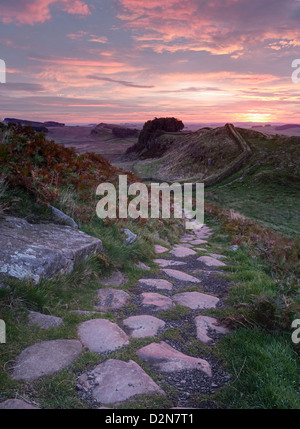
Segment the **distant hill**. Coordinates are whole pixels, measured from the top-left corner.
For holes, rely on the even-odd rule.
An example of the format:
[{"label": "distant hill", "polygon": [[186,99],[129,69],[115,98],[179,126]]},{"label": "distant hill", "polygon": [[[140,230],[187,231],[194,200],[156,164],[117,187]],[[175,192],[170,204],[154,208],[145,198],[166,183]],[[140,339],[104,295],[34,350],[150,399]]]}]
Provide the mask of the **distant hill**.
[{"label": "distant hill", "polygon": [[114,124],[100,123],[91,130],[91,135],[96,136],[98,136],[102,138],[118,138],[123,139],[134,138],[138,137],[140,131],[134,128],[131,128],[120,125]]},{"label": "distant hill", "polygon": [[275,127],[275,130],[285,130],[293,128],[300,128],[300,125],[298,124],[286,124],[284,125]]},{"label": "distant hill", "polygon": [[6,126],[10,123],[20,124],[23,126],[31,126],[35,131],[48,133],[48,127],[61,127],[65,126],[65,124],[57,122],[52,121],[42,122],[32,121],[14,118],[5,118],[3,122]]}]

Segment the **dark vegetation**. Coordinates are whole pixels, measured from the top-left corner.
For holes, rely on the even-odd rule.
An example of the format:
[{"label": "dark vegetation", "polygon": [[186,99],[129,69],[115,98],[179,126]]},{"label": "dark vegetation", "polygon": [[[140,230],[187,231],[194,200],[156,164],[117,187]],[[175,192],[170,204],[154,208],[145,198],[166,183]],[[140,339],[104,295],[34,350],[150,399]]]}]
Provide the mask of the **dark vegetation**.
[{"label": "dark vegetation", "polygon": [[139,130],[135,129],[127,128],[116,127],[112,129],[112,132],[115,137],[124,139],[132,137],[138,137],[139,133]]},{"label": "dark vegetation", "polygon": [[138,143],[133,146],[127,150],[127,154],[134,152],[139,153],[142,157],[160,156],[161,152],[157,144],[157,138],[165,133],[176,133],[181,131],[184,127],[183,122],[173,117],[168,117],[166,118],[156,118],[152,120],[147,121],[144,125],[139,137]]}]

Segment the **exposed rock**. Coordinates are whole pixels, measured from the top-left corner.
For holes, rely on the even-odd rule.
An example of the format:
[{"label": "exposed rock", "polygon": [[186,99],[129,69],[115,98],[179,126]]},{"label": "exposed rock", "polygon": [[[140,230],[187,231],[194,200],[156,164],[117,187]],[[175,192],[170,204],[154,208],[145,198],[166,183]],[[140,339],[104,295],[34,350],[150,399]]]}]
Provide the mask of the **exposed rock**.
[{"label": "exposed rock", "polygon": [[186,257],[191,256],[196,254],[197,253],[193,250],[182,246],[177,246],[179,247],[174,247],[169,253],[172,255],[176,257]]},{"label": "exposed rock", "polygon": [[51,329],[51,328],[60,326],[63,322],[63,319],[59,317],[52,316],[43,314],[36,312],[30,311],[29,314],[29,324],[39,325],[38,326],[43,329]]},{"label": "exposed rock", "polygon": [[75,340],[54,340],[50,341],[46,341],[32,345],[23,350],[18,357],[11,377],[15,380],[22,380],[31,381],[43,376],[55,373],[71,364],[82,352],[82,346],[80,342]]},{"label": "exposed rock", "polygon": [[123,307],[130,298],[130,295],[124,291],[115,289],[108,288],[106,289],[101,289],[97,291],[97,294],[100,301],[100,303],[95,305],[95,309],[102,311],[106,311],[110,309],[118,309]]},{"label": "exposed rock", "polygon": [[127,235],[127,239],[124,242],[125,245],[133,244],[136,240],[137,239],[137,235],[133,233],[128,229],[123,229],[123,232]]},{"label": "exposed rock", "polygon": [[118,287],[124,285],[128,280],[125,275],[121,272],[119,271],[115,271],[110,277],[106,278],[102,278],[100,279],[100,283],[105,286],[113,286]]},{"label": "exposed rock", "polygon": [[197,292],[184,292],[182,293],[178,293],[173,296],[173,300],[178,304],[189,308],[194,310],[199,309],[217,308],[216,307],[217,303],[220,302],[218,298],[213,296]]},{"label": "exposed rock", "polygon": [[159,330],[164,328],[165,322],[153,316],[147,315],[141,315],[139,316],[132,316],[124,320],[123,323],[125,326],[131,330],[130,336],[137,338],[142,338],[156,336]]},{"label": "exposed rock", "polygon": [[50,207],[52,211],[53,220],[58,223],[65,225],[72,227],[70,228],[78,229],[78,225],[74,220],[74,219],[70,217],[58,209],[52,206],[50,206]]},{"label": "exposed rock", "polygon": [[188,263],[181,261],[177,261],[169,259],[154,259],[154,262],[161,266],[161,267],[176,266],[180,266],[185,265]]},{"label": "exposed rock", "polygon": [[202,256],[197,259],[198,261],[203,263],[207,266],[211,266],[216,267],[225,266],[226,264],[221,261],[217,260],[217,259],[210,256]]},{"label": "exposed rock", "polygon": [[230,251],[237,251],[239,248],[239,246],[237,245],[231,245],[229,248]]},{"label": "exposed rock", "polygon": [[142,348],[137,351],[137,355],[142,359],[148,363],[151,364],[160,371],[165,372],[174,372],[186,370],[200,370],[210,377],[212,376],[211,368],[208,362],[202,359],[192,357],[184,354],[176,350],[163,341],[159,343],[152,343]]},{"label": "exposed rock", "polygon": [[156,255],[157,254],[164,253],[168,251],[169,249],[165,247],[159,245],[155,245],[154,247]]},{"label": "exposed rock", "polygon": [[197,239],[190,242],[190,243],[194,245],[200,245],[205,244],[208,242],[205,240],[201,239]]},{"label": "exposed rock", "polygon": [[136,265],[137,268],[149,271],[150,270],[152,269],[149,267],[149,266],[142,262],[138,262]]},{"label": "exposed rock", "polygon": [[84,322],[79,325],[78,330],[78,335],[83,345],[93,352],[100,353],[104,353],[113,351],[119,348],[129,344],[129,339],[125,332],[115,324],[106,319],[93,319]]},{"label": "exposed rock", "polygon": [[0,253],[0,259],[2,263],[0,269],[0,275],[22,279],[28,278],[37,284],[42,278],[50,278],[59,273],[68,273],[72,271],[76,263],[83,260],[93,253],[102,252],[102,244],[101,240],[69,227],[55,224],[31,224],[23,219],[11,217],[7,217],[0,221],[0,240],[1,244]]},{"label": "exposed rock", "polygon": [[22,400],[16,399],[10,399],[0,403],[0,409],[40,409],[37,407],[33,406],[33,405]]},{"label": "exposed rock", "polygon": [[158,311],[163,310],[167,310],[171,308],[172,308],[173,304],[171,299],[163,295],[155,293],[142,293],[141,295],[142,301],[142,305],[145,306],[154,306]]},{"label": "exposed rock", "polygon": [[209,255],[214,258],[217,259],[222,259],[227,257],[225,256],[220,254],[210,253]]},{"label": "exposed rock", "polygon": [[166,280],[162,279],[140,279],[138,282],[140,286],[149,286],[155,288],[159,290],[172,290],[173,286],[172,283]]},{"label": "exposed rock", "polygon": [[170,269],[163,269],[162,271],[172,278],[183,281],[195,283],[200,283],[201,281],[197,278],[186,273],[181,271]]},{"label": "exposed rock", "polygon": [[229,333],[230,331],[228,328],[218,325],[218,320],[214,318],[206,316],[200,316],[202,315],[195,317],[195,321],[197,330],[197,338],[201,341],[207,344],[211,342],[212,340],[213,339],[208,336],[208,331],[211,330],[224,335]]},{"label": "exposed rock", "polygon": [[103,404],[107,404],[125,401],[130,398],[136,395],[149,394],[164,394],[163,390],[149,377],[137,363],[131,360],[128,363],[120,360],[110,359],[99,365],[93,370],[93,374],[95,377],[95,384],[98,386],[94,388],[92,394],[93,398],[97,401]]}]

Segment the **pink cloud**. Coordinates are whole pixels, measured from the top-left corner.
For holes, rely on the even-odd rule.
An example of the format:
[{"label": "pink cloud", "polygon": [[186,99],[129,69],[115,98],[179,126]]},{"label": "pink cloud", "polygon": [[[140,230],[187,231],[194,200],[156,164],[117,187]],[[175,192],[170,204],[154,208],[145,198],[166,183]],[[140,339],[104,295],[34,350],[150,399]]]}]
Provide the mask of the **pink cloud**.
[{"label": "pink cloud", "polygon": [[59,8],[68,13],[84,16],[91,13],[87,4],[79,0],[11,0],[1,5],[1,12],[0,21],[6,24],[13,23],[20,25],[21,24],[26,24],[33,25],[39,23],[43,23],[51,18],[50,6],[55,5]]},{"label": "pink cloud", "polygon": [[[165,0],[164,2],[157,0],[113,0],[121,6],[118,17],[126,27],[133,29],[133,37],[136,41],[139,48],[152,48],[155,52],[162,53],[166,51],[173,52],[184,50],[190,50],[197,51],[204,50],[214,54],[233,54],[237,57],[257,46],[262,46],[281,49],[292,46],[299,46],[300,40],[300,30],[297,20],[293,18],[293,8],[295,8],[295,0],[286,0],[283,5],[282,0],[224,0],[220,1],[208,0]],[[277,44],[276,39],[285,40],[286,44]],[[284,21],[285,25],[273,25]]]}]

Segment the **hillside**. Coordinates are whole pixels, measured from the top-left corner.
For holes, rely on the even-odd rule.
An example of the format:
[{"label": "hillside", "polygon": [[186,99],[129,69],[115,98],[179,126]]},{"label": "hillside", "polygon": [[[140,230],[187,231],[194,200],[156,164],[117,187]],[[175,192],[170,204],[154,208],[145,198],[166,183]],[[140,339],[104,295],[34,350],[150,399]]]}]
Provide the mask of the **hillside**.
[{"label": "hillside", "polygon": [[300,233],[300,204],[299,200],[300,182],[300,137],[291,137],[279,135],[267,135],[261,132],[226,125],[212,130],[203,129],[189,133],[164,133],[156,139],[155,144],[141,151],[127,154],[123,165],[130,169],[144,179],[172,182],[177,181],[182,182],[187,181],[204,182],[206,186],[206,200],[214,202],[226,209],[233,209],[248,217],[287,235],[293,236]]}]

